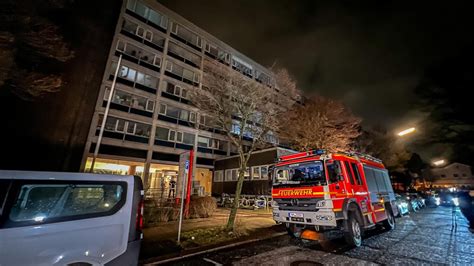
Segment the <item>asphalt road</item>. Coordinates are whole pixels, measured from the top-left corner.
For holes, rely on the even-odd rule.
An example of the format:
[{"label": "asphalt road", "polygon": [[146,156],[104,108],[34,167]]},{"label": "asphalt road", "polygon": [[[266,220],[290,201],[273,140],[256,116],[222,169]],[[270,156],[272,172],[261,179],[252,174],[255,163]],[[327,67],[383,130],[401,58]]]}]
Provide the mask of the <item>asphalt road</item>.
[{"label": "asphalt road", "polygon": [[230,249],[199,256],[173,263],[168,265],[302,265],[348,264],[352,265],[395,264],[403,265],[412,264],[445,264],[474,265],[474,234],[469,231],[467,222],[460,212],[450,207],[440,207],[436,208],[426,208],[420,211],[398,219],[396,229],[389,232],[371,231],[367,233],[362,246],[357,248],[348,248],[339,234],[329,235],[327,240],[311,245],[304,245],[286,236],[279,237]]}]

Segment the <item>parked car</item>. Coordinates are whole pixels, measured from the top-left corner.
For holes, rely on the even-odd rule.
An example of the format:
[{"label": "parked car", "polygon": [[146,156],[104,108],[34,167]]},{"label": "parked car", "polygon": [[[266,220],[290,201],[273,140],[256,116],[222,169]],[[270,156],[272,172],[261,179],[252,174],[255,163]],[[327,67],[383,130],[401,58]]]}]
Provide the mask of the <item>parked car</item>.
[{"label": "parked car", "polygon": [[426,203],[425,199],[418,194],[412,194],[412,199],[416,201],[420,209],[426,207]]},{"label": "parked car", "polygon": [[470,190],[472,191],[463,191],[458,194],[459,201],[459,205],[461,212],[464,216],[469,222],[470,228],[472,230],[474,230],[474,190]]},{"label": "parked car", "polygon": [[5,171],[0,171],[0,265],[104,265],[137,265],[141,242],[143,219],[143,186],[140,177],[78,173]]},{"label": "parked car", "polygon": [[415,195],[417,195],[412,193],[407,193],[405,196],[409,204],[408,203],[409,211],[412,212],[418,212],[421,208],[420,202],[419,201]]},{"label": "parked car", "polygon": [[401,217],[406,214],[409,214],[409,209],[408,205],[409,203],[405,198],[398,194],[395,194],[397,209],[398,207],[398,217]]},{"label": "parked car", "polygon": [[434,192],[428,191],[423,194],[423,197],[425,201],[425,205],[429,207],[435,207],[439,206],[440,202],[440,199],[438,195]]},{"label": "parked car", "polygon": [[445,206],[453,206],[455,205],[453,199],[456,198],[454,194],[447,192],[440,192],[439,195],[440,201],[440,205]]}]

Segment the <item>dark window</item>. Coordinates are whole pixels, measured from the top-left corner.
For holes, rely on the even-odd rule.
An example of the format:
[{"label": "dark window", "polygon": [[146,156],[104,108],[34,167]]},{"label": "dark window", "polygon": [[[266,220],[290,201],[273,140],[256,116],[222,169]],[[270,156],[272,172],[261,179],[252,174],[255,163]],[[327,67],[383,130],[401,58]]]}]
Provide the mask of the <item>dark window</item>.
[{"label": "dark window", "polygon": [[353,186],[355,183],[354,178],[349,162],[346,161],[344,162],[345,166],[348,176],[350,182]]},{"label": "dark window", "polygon": [[332,162],[328,162],[326,166],[327,167],[329,182],[332,183],[336,183],[340,181],[343,181],[344,178],[342,174],[340,162],[338,161],[334,161]]},{"label": "dark window", "polygon": [[125,200],[125,185],[115,183],[97,182],[59,182],[44,183],[40,182],[22,184],[17,190],[15,199],[9,215],[9,221],[15,225],[25,225],[36,224],[81,219],[106,215],[116,212],[123,204]]},{"label": "dark window", "polygon": [[359,171],[359,170],[356,163],[351,163],[351,167],[355,176],[356,183],[359,185],[362,185],[362,182],[361,177]]}]

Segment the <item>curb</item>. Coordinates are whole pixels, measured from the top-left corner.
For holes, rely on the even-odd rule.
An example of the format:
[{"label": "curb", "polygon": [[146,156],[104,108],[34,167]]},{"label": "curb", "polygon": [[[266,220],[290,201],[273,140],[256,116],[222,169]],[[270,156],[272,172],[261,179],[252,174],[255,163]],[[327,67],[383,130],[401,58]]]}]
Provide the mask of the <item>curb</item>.
[{"label": "curb", "polygon": [[261,241],[280,236],[287,235],[287,233],[285,232],[279,232],[281,233],[276,233],[266,237],[258,239],[252,239],[240,242],[234,243],[219,247],[212,248],[210,249],[184,255],[171,258],[163,260],[159,260],[154,262],[150,262],[142,265],[148,266],[151,265],[156,265],[168,263],[200,255],[217,251],[242,245],[251,243]]}]

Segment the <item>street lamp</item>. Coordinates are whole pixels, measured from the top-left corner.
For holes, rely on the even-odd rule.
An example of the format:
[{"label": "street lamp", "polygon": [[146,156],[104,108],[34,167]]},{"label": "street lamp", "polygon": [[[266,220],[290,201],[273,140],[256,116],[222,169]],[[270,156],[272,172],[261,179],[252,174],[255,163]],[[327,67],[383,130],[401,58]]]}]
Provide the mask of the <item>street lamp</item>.
[{"label": "street lamp", "polygon": [[442,160],[438,160],[431,162],[434,164],[432,165],[439,166],[444,165],[445,164],[445,160],[441,159]]},{"label": "street lamp", "polygon": [[412,133],[416,130],[414,127],[410,127],[412,128],[409,128],[399,132],[397,135],[401,137],[402,136]]}]

